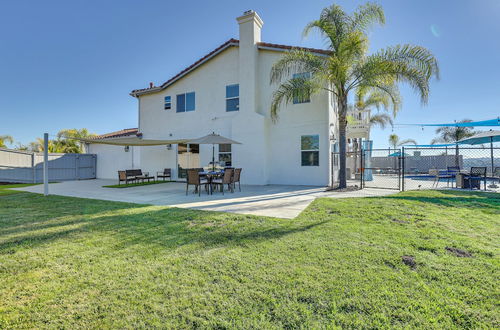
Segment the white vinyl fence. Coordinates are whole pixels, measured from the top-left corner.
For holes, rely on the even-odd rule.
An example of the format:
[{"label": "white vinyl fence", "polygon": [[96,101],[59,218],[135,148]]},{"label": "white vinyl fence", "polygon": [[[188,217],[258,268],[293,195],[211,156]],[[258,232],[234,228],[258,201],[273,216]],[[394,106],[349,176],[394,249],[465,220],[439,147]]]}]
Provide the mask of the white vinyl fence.
[{"label": "white vinyl fence", "polygon": [[[36,153],[16,150],[4,149],[0,149],[0,182],[33,183],[39,183],[43,181],[43,153]],[[49,161],[48,168],[50,182],[61,181],[91,179],[96,179],[96,155],[92,154],[71,154],[49,153],[48,157]]]}]

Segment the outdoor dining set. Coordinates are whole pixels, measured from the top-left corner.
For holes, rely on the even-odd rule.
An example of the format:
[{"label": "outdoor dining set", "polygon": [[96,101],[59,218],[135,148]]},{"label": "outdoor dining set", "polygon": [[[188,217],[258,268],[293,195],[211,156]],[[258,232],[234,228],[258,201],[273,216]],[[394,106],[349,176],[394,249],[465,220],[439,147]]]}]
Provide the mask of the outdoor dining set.
[{"label": "outdoor dining set", "polygon": [[445,170],[433,169],[429,169],[429,175],[434,176],[433,186],[437,187],[440,181],[447,181],[447,184],[453,186],[454,182],[456,188],[467,189],[481,189],[481,183],[483,183],[484,189],[485,191],[487,187],[487,181],[491,181],[493,186],[496,182],[500,182],[500,167],[495,167],[491,173],[487,173],[487,167],[471,167],[469,171],[463,170],[456,166],[449,167]]},{"label": "outdoor dining set", "polygon": [[225,186],[231,192],[233,193],[237,182],[239,190],[241,192],[241,186],[240,179],[242,168],[225,168],[222,170],[211,170],[207,171],[202,168],[187,169],[186,190],[186,195],[188,194],[189,186],[194,184],[196,192],[201,196],[201,187],[203,186],[208,194],[213,194],[213,192],[218,190],[224,194]]},{"label": "outdoor dining set", "polygon": [[[194,192],[201,196],[201,189],[203,186],[208,194],[213,194],[214,191],[220,191],[223,195],[226,189],[231,192],[234,192],[237,183],[239,191],[241,191],[241,185],[240,178],[242,170],[241,168],[235,168],[227,167],[223,169],[217,169],[214,167],[210,170],[206,170],[202,168],[193,168],[185,170],[187,174],[186,181],[186,195],[188,194],[189,186],[194,186],[195,188]],[[144,172],[140,169],[134,169],[118,171],[118,185],[125,181],[125,184],[132,183],[140,183],[163,180],[164,181],[172,179],[172,173],[171,169],[167,168],[162,171],[156,173],[156,177],[151,175],[147,172]]]}]

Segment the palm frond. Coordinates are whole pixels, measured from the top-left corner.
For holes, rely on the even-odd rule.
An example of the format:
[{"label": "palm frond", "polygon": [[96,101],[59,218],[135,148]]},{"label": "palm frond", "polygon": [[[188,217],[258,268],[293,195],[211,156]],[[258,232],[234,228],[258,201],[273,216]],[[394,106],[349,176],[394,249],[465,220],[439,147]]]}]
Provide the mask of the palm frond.
[{"label": "palm frond", "polygon": [[385,25],[385,15],[382,7],[376,3],[372,3],[368,2],[368,3],[359,6],[355,13],[353,14],[352,21],[351,29],[365,32],[371,28],[374,24]]},{"label": "palm frond", "polygon": [[271,106],[271,118],[273,122],[277,121],[279,117],[279,111],[282,106],[290,104],[295,99],[301,102],[309,98],[316,93],[321,90],[321,86],[313,79],[308,78],[304,77],[298,77],[296,78],[292,78],[285,82],[281,83],[277,90],[273,94]]},{"label": "palm frond", "polygon": [[368,86],[375,87],[385,84],[389,81],[395,84],[399,82],[403,82],[408,84],[419,94],[423,105],[427,102],[429,94],[429,82],[432,75],[439,79],[439,69],[437,61],[433,55],[426,49],[420,46],[404,45],[400,46],[390,47],[369,56],[364,61],[354,68],[353,74],[356,78],[356,87],[363,86]]},{"label": "palm frond", "polygon": [[286,52],[273,66],[271,70],[270,79],[271,84],[280,82],[289,78],[291,74],[296,73],[311,72],[312,75],[324,71],[326,65],[327,59],[303,50],[296,49]]},{"label": "palm frond", "polygon": [[370,125],[373,126],[378,126],[384,130],[389,123],[392,127],[393,125],[392,117],[387,114],[377,114],[370,117]]}]

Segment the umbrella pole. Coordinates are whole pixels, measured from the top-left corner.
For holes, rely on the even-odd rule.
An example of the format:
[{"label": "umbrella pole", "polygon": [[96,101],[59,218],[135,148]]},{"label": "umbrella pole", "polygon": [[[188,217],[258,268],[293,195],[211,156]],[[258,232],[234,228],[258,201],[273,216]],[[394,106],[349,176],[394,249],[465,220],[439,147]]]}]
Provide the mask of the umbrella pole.
[{"label": "umbrella pole", "polygon": [[213,171],[215,171],[215,157],[214,159],[215,155],[214,157],[215,153],[215,146],[216,145],[212,144],[213,148],[212,149],[212,159]]}]

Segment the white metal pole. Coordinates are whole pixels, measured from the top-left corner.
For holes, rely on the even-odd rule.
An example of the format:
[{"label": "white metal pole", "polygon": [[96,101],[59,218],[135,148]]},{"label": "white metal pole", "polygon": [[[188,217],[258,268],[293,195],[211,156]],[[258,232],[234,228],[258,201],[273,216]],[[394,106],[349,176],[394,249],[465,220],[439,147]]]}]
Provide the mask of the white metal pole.
[{"label": "white metal pole", "polygon": [[44,191],[44,195],[48,197],[49,192],[48,187],[48,133],[44,133],[44,153],[43,172]]}]

